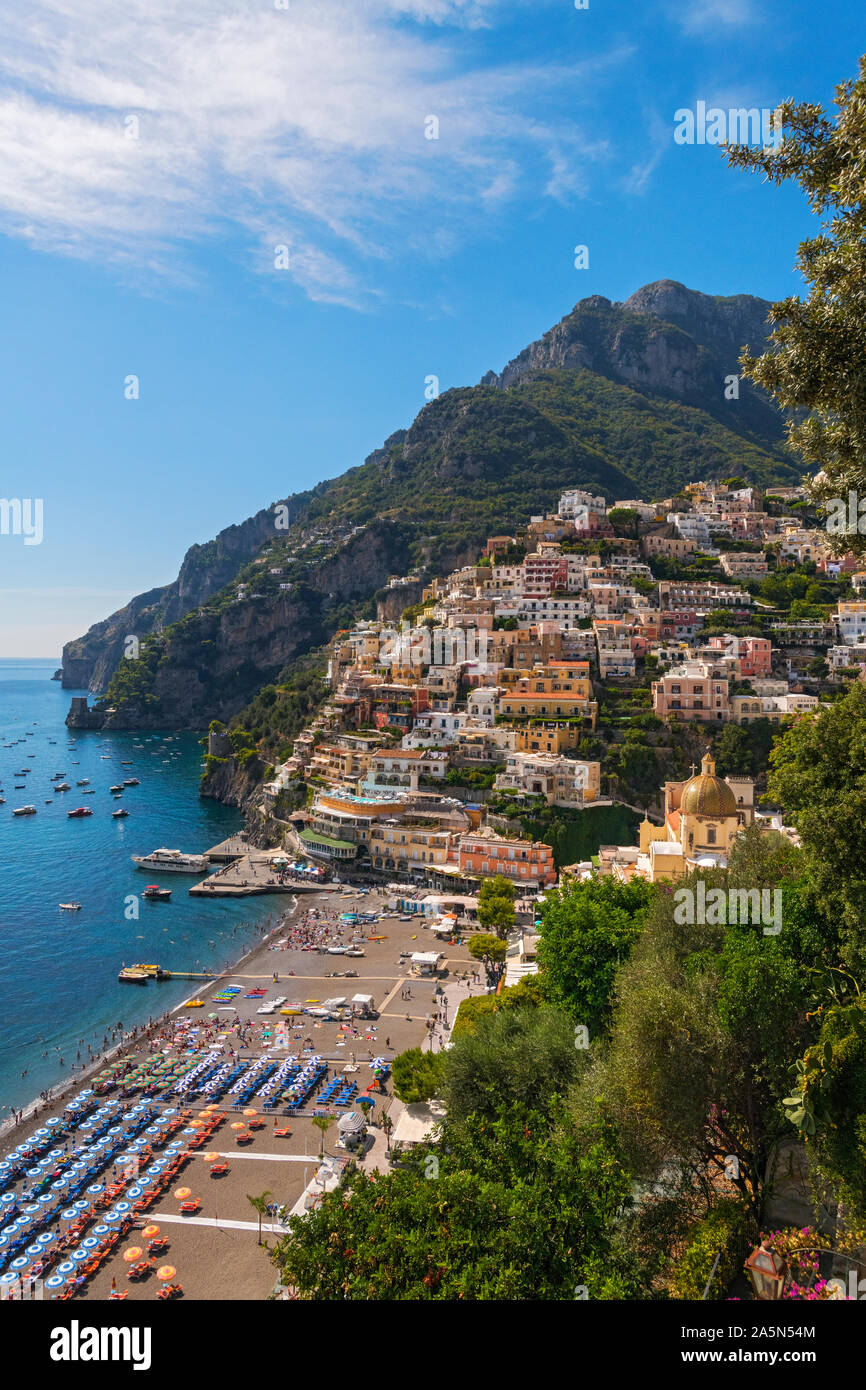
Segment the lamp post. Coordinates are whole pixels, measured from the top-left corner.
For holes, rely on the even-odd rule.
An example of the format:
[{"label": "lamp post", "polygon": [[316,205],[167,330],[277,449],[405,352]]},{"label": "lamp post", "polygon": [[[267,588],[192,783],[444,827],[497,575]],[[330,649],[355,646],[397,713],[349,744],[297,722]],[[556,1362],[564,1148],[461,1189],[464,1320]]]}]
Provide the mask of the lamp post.
[{"label": "lamp post", "polygon": [[788,1265],[782,1256],[773,1250],[765,1236],[745,1261],[745,1268],[748,1273],[757,1299],[763,1301],[781,1300],[788,1281],[789,1273]]}]

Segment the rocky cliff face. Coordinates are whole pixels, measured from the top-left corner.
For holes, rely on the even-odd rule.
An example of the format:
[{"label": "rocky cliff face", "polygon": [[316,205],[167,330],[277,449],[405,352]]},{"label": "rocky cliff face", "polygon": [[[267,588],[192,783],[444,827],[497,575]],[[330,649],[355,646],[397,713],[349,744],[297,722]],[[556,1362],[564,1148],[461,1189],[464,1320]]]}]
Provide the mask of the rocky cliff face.
[{"label": "rocky cliff face", "polygon": [[[641,389],[675,396],[719,415],[723,406],[725,377],[739,373],[738,360],[743,347],[761,351],[767,342],[769,302],[752,296],[713,297],[688,289],[676,281],[664,280],[645,286],[621,304],[598,295],[583,300],[558,324],[507,364],[502,373],[488,373],[481,382],[505,390],[536,372],[552,369],[586,369]],[[741,381],[740,404],[746,408],[751,428],[777,438],[783,435],[781,417],[768,400]]]},{"label": "rocky cliff face", "polygon": [[281,593],[232,601],[217,611],[191,614],[166,632],[158,664],[141,695],[103,714],[101,727],[116,729],[201,729],[213,719],[227,721],[244,707],[263,684],[273,681],[291,660],[328,639],[334,626],[327,618],[335,603],[367,598],[396,570],[407,564],[407,543],[399,526],[386,520],[371,525],[337,549],[334,554],[309,567],[307,581]]},{"label": "rocky cliff face", "polygon": [[[82,637],[67,644],[63,651],[63,688],[85,688],[97,693],[104,690],[123,655],[127,638],[133,636],[140,640],[152,633],[158,633],[218,593],[275,533],[275,503],[238,525],[231,525],[205,545],[193,545],[186,553],[178,577],[172,584],[151,590],[132,599],[128,605],[94,626]],[[302,516],[311,495],[305,492],[286,500],[289,524]]]}]

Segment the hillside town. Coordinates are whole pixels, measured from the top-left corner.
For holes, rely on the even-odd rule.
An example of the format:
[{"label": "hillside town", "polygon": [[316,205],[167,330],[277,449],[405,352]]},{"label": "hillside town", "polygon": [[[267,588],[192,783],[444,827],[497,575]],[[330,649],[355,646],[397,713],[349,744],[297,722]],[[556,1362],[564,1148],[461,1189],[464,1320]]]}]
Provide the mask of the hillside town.
[{"label": "hillside town", "polygon": [[[655,823],[645,814],[636,845],[598,845],[598,853],[580,864],[556,865],[552,845],[514,831],[486,805],[491,798],[576,812],[623,800],[606,786],[600,761],[582,752],[599,724],[599,696],[651,674],[651,712],[662,723],[705,726],[708,737],[725,725],[780,724],[814,710],[832,683],[866,665],[866,577],[852,556],[834,554],[825,531],[803,527],[804,490],[695,482],[677,498],[612,502],[577,487],[563,493],[554,514],[533,517],[521,534],[491,536],[476,562],[425,584],[414,575],[391,577],[389,591],[420,595],[396,623],[382,615],[337,633],[329,649],[328,697],[264,787],[263,812],[285,832],[284,845],[337,872],[363,872],[471,896],[485,879],[504,874],[524,892],[543,891],[563,873],[675,878],[707,865],[722,866],[737,832],[754,821],[782,829],[778,815],[760,810],[752,777],[718,778],[709,753],[689,779],[659,781]],[[761,581],[798,572],[831,582],[845,595],[826,616],[794,617],[760,596]],[[211,732],[211,754],[227,752],[226,734]],[[695,564],[704,565],[709,578],[693,578]]]}]

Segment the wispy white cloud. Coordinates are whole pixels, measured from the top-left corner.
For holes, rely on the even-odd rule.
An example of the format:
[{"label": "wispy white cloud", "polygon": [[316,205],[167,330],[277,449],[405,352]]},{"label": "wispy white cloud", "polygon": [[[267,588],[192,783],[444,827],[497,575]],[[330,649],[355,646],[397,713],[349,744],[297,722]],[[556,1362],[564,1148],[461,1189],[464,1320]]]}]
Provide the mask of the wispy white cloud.
[{"label": "wispy white cloud", "polygon": [[686,4],[678,3],[670,7],[671,15],[687,33],[718,34],[727,30],[744,27],[754,22],[756,16],[754,0],[687,0]]},{"label": "wispy white cloud", "polygon": [[[501,0],[289,0],[278,10],[273,0],[211,0],[204,6],[169,0],[33,0],[27,6],[7,6],[0,22],[0,229],[50,251],[101,259],[138,273],[189,271],[197,245],[219,235],[242,233],[261,269],[273,269],[274,245],[289,246],[289,275],[313,298],[358,304],[368,298],[375,260],[414,245],[425,254],[506,200],[525,194],[567,197],[581,194],[590,161],[605,155],[604,141],[557,121],[528,118],[557,89],[577,106],[612,75],[610,56],[578,66],[497,63],[455,37],[454,28],[478,29],[491,22]],[[438,116],[439,140],[425,139],[425,118]]]}]

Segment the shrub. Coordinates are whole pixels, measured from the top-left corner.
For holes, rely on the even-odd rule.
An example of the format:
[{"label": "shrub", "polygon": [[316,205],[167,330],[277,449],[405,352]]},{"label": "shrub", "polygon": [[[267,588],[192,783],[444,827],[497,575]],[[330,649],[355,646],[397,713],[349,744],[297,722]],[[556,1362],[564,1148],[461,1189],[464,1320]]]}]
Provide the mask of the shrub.
[{"label": "shrub", "polygon": [[694,1227],[685,1249],[672,1269],[671,1287],[674,1297],[695,1301],[701,1300],[713,1269],[717,1254],[721,1254],[709,1294],[709,1299],[723,1299],[730,1284],[742,1267],[742,1241],[747,1229],[747,1212],[740,1202],[733,1199],[721,1199],[706,1217]]}]

